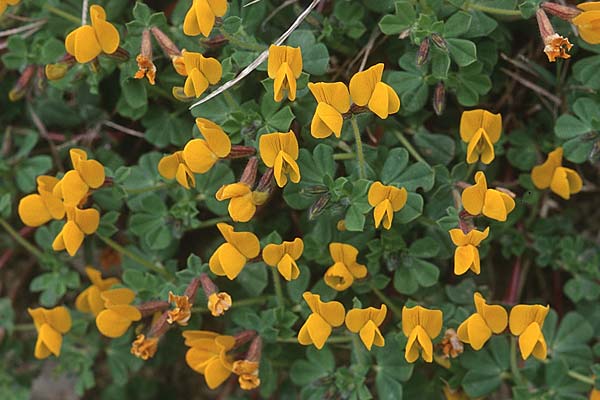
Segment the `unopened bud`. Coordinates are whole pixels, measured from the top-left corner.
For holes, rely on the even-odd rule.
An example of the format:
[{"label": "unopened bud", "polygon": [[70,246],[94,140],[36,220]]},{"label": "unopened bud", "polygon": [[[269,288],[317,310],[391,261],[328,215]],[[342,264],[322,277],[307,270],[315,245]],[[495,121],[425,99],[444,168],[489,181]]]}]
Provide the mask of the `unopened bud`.
[{"label": "unopened bud", "polygon": [[152,45],[150,36],[150,32],[148,29],[144,29],[142,36],[142,40],[141,44],[140,53],[136,58],[136,61],[138,65],[138,70],[133,77],[136,79],[142,79],[146,77],[151,85],[155,84],[156,73],[157,69],[153,62]]},{"label": "unopened bud", "polygon": [[428,60],[429,57],[430,41],[428,37],[425,37],[421,42],[417,53],[416,62],[417,66],[421,66],[425,64]]},{"label": "unopened bud", "polygon": [[69,65],[65,63],[58,63],[54,64],[47,64],[45,67],[45,74],[48,80],[53,81],[62,79],[70,69]]},{"label": "unopened bud", "polygon": [[437,47],[445,52],[448,52],[448,46],[446,40],[440,35],[436,33],[433,33],[430,37],[431,39]]},{"label": "unopened bud", "polygon": [[433,108],[436,114],[436,115],[440,116],[444,112],[446,104],[446,91],[444,83],[440,81],[436,86],[434,91],[433,100]]},{"label": "unopened bud", "polygon": [[540,34],[544,44],[544,51],[550,62],[554,62],[558,58],[562,58],[567,59],[571,56],[567,53],[573,46],[568,39],[561,36],[556,33],[547,15],[543,9],[538,9],[536,13],[536,17]]},{"label": "unopened bud", "polygon": [[326,193],[319,197],[310,207],[308,211],[308,220],[312,220],[322,214],[329,202],[331,197],[330,193]]},{"label": "unopened bud", "polygon": [[254,156],[256,153],[256,148],[249,146],[236,145],[232,145],[229,155],[225,158],[231,159],[244,158]]},{"label": "unopened bud", "polygon": [[258,192],[263,192],[270,193],[273,187],[273,179],[274,173],[273,168],[268,168],[262,176],[256,188],[257,193]]},{"label": "unopened bud", "polygon": [[19,100],[24,97],[30,82],[36,71],[36,65],[28,65],[23,72],[17,81],[14,87],[9,92],[9,96],[10,101],[14,102]]},{"label": "unopened bud", "polygon": [[196,98],[193,96],[187,96],[184,91],[184,87],[174,86],[172,89],[172,95],[179,101],[186,102],[190,102],[194,100]]},{"label": "unopened bud", "polygon": [[254,156],[249,159],[247,164],[245,168],[239,181],[247,185],[251,188],[253,187],[256,180],[257,171],[258,167],[258,158]]},{"label": "unopened bud", "polygon": [[566,6],[556,3],[548,2],[544,2],[540,5],[543,9],[551,14],[556,16],[564,20],[569,21],[577,16],[582,13],[582,10],[574,7]]},{"label": "unopened bud", "polygon": [[181,56],[181,52],[177,46],[174,43],[163,31],[156,27],[152,27],[151,32],[157,41],[159,45],[167,56],[172,59],[177,56]]},{"label": "unopened bud", "polygon": [[157,312],[161,312],[169,308],[170,306],[169,302],[164,301],[160,301],[152,301],[146,302],[137,306],[138,309],[144,318],[145,317],[152,315]]},{"label": "unopened bud", "polygon": [[121,47],[118,47],[116,51],[110,54],[106,53],[102,53],[109,57],[118,61],[124,62],[129,60],[130,55],[128,51]]},{"label": "unopened bud", "polygon": [[204,292],[207,298],[211,296],[210,295],[215,293],[219,290],[217,286],[210,278],[207,274],[203,273],[199,278]]},{"label": "unopened bud", "polygon": [[187,296],[190,301],[193,302],[196,296],[197,291],[201,283],[201,278],[196,277],[189,283],[185,291],[184,290],[184,295]]},{"label": "unopened bud", "polygon": [[254,338],[257,334],[257,332],[253,330],[245,330],[239,333],[235,335],[234,334],[235,342],[234,348],[240,347],[241,346]]}]

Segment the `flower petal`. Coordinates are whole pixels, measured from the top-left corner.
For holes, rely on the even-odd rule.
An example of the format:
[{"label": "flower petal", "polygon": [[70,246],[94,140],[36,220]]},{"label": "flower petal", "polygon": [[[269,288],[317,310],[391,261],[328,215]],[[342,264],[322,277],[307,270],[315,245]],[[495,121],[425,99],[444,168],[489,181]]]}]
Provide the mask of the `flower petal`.
[{"label": "flower petal", "polygon": [[463,207],[469,214],[473,215],[477,215],[481,214],[483,208],[487,190],[487,184],[485,176],[483,172],[479,171],[475,175],[475,180],[476,184],[467,188],[463,190],[461,198],[462,198]]},{"label": "flower petal", "polygon": [[21,199],[18,206],[18,214],[24,224],[31,227],[37,227],[46,223],[52,219],[52,216],[46,206],[42,198],[39,194],[30,194]]}]

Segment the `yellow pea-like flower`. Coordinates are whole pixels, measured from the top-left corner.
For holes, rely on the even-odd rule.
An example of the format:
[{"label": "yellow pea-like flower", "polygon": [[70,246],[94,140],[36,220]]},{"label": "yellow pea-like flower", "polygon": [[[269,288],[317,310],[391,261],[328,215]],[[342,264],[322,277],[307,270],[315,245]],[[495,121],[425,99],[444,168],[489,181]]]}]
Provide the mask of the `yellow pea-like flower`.
[{"label": "yellow pea-like flower", "polygon": [[65,206],[78,206],[87,196],[90,190],[99,188],[104,184],[105,178],[105,170],[101,163],[96,160],[88,159],[87,153],[83,150],[79,149],[70,149],[70,155],[71,161],[74,169],[67,172],[59,182],[54,186],[53,191],[54,195],[63,199]]},{"label": "yellow pea-like flower", "polygon": [[0,0],[0,15],[1,15],[5,12],[6,8],[10,5],[11,6],[17,5],[22,0]]},{"label": "yellow pea-like flower", "polygon": [[389,230],[392,224],[394,213],[400,211],[406,203],[408,194],[405,188],[399,188],[392,186],[387,186],[377,181],[370,186],[368,193],[368,201],[371,206],[374,207],[374,214],[373,212],[375,228],[379,227],[383,220],[383,227]]},{"label": "yellow pea-like flower", "polygon": [[195,123],[204,139],[193,139],[187,143],[183,150],[182,156],[185,163],[193,173],[204,173],[211,169],[218,160],[227,157],[231,151],[231,142],[228,136],[219,125],[207,119],[201,118],[196,118]]},{"label": "yellow pea-like flower", "polygon": [[233,372],[238,375],[238,382],[242,390],[251,390],[255,389],[260,386],[261,382],[259,376],[259,362],[244,360],[238,360],[233,363]]},{"label": "yellow pea-like flower", "polygon": [[311,124],[311,135],[316,138],[327,138],[333,133],[338,138],[340,137],[343,124],[343,114],[349,111],[350,107],[350,95],[347,86],[343,82],[327,83],[308,83],[308,87],[318,103]]},{"label": "yellow pea-like flower", "polygon": [[358,333],[365,347],[370,351],[373,345],[380,347],[385,346],[385,340],[378,327],[383,323],[387,313],[387,308],[385,304],[382,304],[380,308],[369,307],[365,309],[353,309],[348,312],[345,319],[345,323],[348,329],[354,333]]},{"label": "yellow pea-like flower", "polygon": [[585,2],[577,5],[578,8],[584,11],[570,21],[577,26],[580,35],[583,40],[591,44],[600,44],[600,2]]},{"label": "yellow pea-like flower", "polygon": [[67,53],[75,57],[78,63],[86,63],[93,60],[102,53],[112,54],[119,48],[120,36],[118,30],[110,23],[106,21],[106,12],[100,5],[92,5],[90,8],[90,15],[91,25],[84,25],[74,30],[68,34],[65,40],[65,46]]},{"label": "yellow pea-like flower", "polygon": [[216,292],[209,295],[208,298],[207,307],[210,312],[212,316],[217,317],[221,316],[232,307],[232,299],[230,295],[226,292]]},{"label": "yellow pea-like flower", "polygon": [[343,305],[339,302],[335,301],[327,302],[322,302],[319,295],[308,292],[304,292],[303,297],[312,312],[298,333],[298,342],[303,345],[309,345],[313,344],[318,349],[322,349],[326,341],[330,335],[333,327],[340,327],[344,322],[345,310]]},{"label": "yellow pea-like flower", "polygon": [[276,132],[260,136],[259,143],[260,156],[266,166],[274,169],[274,177],[279,187],[284,187],[289,179],[294,183],[298,183],[301,178],[300,170],[297,161],[299,153],[299,147],[294,131],[283,133]]},{"label": "yellow pea-like flower", "polygon": [[83,242],[85,235],[92,235],[98,228],[100,220],[100,214],[97,210],[92,208],[83,210],[76,207],[66,207],[67,221],[53,242],[52,245],[53,250],[57,251],[66,250],[70,256],[74,256]]},{"label": "yellow pea-like flower", "polygon": [[215,196],[217,200],[221,201],[226,200],[230,200],[228,207],[229,214],[233,221],[240,222],[247,222],[255,215],[257,203],[255,203],[254,194],[250,186],[242,182],[224,185],[217,191]]},{"label": "yellow pea-like flower", "polygon": [[249,260],[259,255],[260,251],[260,244],[258,239],[252,232],[235,232],[233,226],[223,223],[218,223],[217,227],[227,242],[218,247],[209,260],[209,267],[214,274],[221,276],[226,276],[231,280],[235,279]]},{"label": "yellow pea-like flower", "polygon": [[51,309],[39,308],[34,309],[28,308],[28,312],[32,318],[38,335],[34,351],[35,358],[40,359],[44,359],[48,357],[52,354],[58,357],[60,354],[62,343],[62,335],[66,334],[71,328],[72,323],[70,314],[67,308],[63,306],[59,306]]},{"label": "yellow pea-like flower", "polygon": [[138,321],[143,317],[137,307],[130,305],[133,301],[135,297],[135,293],[131,290],[126,288],[119,288],[105,291],[101,293],[105,309],[100,312],[96,317],[96,325],[99,331],[104,335],[111,338],[116,338],[122,336],[129,328],[133,322]]},{"label": "yellow pea-like flower", "polygon": [[101,293],[109,289],[113,286],[120,283],[120,280],[114,277],[103,279],[99,270],[88,266],[85,269],[86,273],[92,284],[80,293],[76,298],[75,305],[78,310],[84,313],[89,313],[96,316],[104,309],[104,301],[101,296]]},{"label": "yellow pea-like flower", "polygon": [[533,305],[516,305],[511,310],[509,320],[509,327],[512,334],[518,337],[518,341],[522,357],[526,359],[531,355],[540,360],[546,359],[547,355],[547,345],[542,330],[545,319],[549,311],[549,306]]},{"label": "yellow pea-like flower", "polygon": [[233,357],[226,353],[235,346],[236,341],[234,337],[225,335],[220,335],[214,332],[206,331],[188,331],[183,332],[186,346],[190,347],[186,354],[186,362],[190,368],[203,375],[207,384],[210,389],[215,389],[228,379],[232,372],[233,366]]},{"label": "yellow pea-like flower", "polygon": [[479,292],[474,292],[474,301],[476,312],[467,318],[458,328],[457,333],[460,340],[465,343],[469,343],[474,350],[480,350],[491,337],[492,333],[497,334],[501,333],[506,329],[508,322],[508,315],[505,309],[499,305],[488,305],[483,297]]},{"label": "yellow pea-like flower", "polygon": [[572,194],[578,193],[582,189],[583,183],[581,178],[575,170],[568,168],[562,167],[563,147],[559,147],[548,154],[548,158],[544,163],[533,168],[531,173],[531,177],[534,184],[538,189],[545,189],[549,188],[555,193],[564,199],[568,200]]},{"label": "yellow pea-like flower", "polygon": [[324,280],[327,285],[338,291],[342,291],[350,287],[356,279],[364,278],[367,274],[367,268],[363,265],[357,263],[358,250],[352,245],[341,243],[330,243],[329,250],[334,263],[325,273]]},{"label": "yellow pea-like flower", "polygon": [[221,17],[226,14],[228,6],[227,0],[193,0],[192,4],[185,16],[183,27],[183,32],[189,36],[196,36],[201,34],[206,37],[208,37],[213,29],[216,17]]},{"label": "yellow pea-like flower", "polygon": [[394,89],[382,81],[384,67],[384,63],[379,63],[364,71],[356,73],[351,79],[350,84],[350,94],[354,103],[359,106],[366,106],[380,118],[385,119],[391,114],[397,113],[400,109],[400,100]]},{"label": "yellow pea-like flower", "polygon": [[304,249],[304,245],[302,239],[296,237],[293,241],[285,241],[281,244],[268,244],[263,250],[262,254],[264,262],[271,267],[276,267],[281,275],[288,281],[298,278],[300,271],[296,262],[301,256]]},{"label": "yellow pea-like flower", "polygon": [[205,92],[209,85],[213,85],[219,82],[222,76],[222,67],[219,61],[214,58],[206,58],[200,53],[189,52],[184,50],[183,53],[183,59],[187,77],[184,86],[184,92],[187,97],[199,97]]},{"label": "yellow pea-like flower", "polygon": [[50,176],[37,176],[37,187],[38,193],[28,195],[20,200],[18,208],[18,213],[23,223],[28,226],[33,227],[37,227],[42,225],[53,219],[59,220],[63,218],[65,214],[65,209],[61,198],[53,193],[55,187],[59,181],[57,178]]},{"label": "yellow pea-like flower", "polygon": [[472,164],[476,162],[480,159],[485,164],[490,164],[493,160],[495,156],[494,149],[494,145],[500,138],[502,127],[502,118],[500,114],[494,114],[482,109],[463,112],[460,123],[460,135],[462,140],[468,144],[467,149],[467,163]]},{"label": "yellow pea-like flower", "polygon": [[278,102],[282,101],[286,93],[289,100],[293,102],[296,98],[297,85],[296,81],[301,75],[303,66],[301,49],[287,46],[281,46],[271,45],[269,49],[268,64],[268,74],[269,78],[274,79],[274,100]]},{"label": "yellow pea-like flower", "polygon": [[464,189],[461,197],[464,209],[470,214],[475,216],[482,214],[490,218],[501,222],[506,221],[508,215],[515,207],[515,201],[507,194],[501,191],[494,189],[488,189],[486,178],[483,172],[478,171],[475,176],[475,180],[476,184]]},{"label": "yellow pea-like flower", "polygon": [[477,248],[484,239],[486,239],[489,233],[489,226],[483,232],[473,229],[466,234],[460,229],[451,229],[449,232],[452,241],[457,247],[454,256],[454,273],[457,275],[461,275],[467,272],[469,269],[476,274],[480,274],[480,258],[478,248]]},{"label": "yellow pea-like flower", "polygon": [[196,183],[194,174],[184,161],[182,151],[176,151],[175,153],[165,156],[159,161],[158,168],[159,174],[166,179],[170,180],[175,179],[182,186],[187,189],[194,187]]},{"label": "yellow pea-like flower", "polygon": [[431,363],[433,359],[433,345],[432,340],[438,336],[441,330],[443,321],[443,315],[441,310],[432,310],[419,306],[408,308],[405,306],[402,311],[402,329],[404,334],[408,339],[405,351],[405,358],[409,363],[413,363],[418,359],[420,353],[424,361]]}]

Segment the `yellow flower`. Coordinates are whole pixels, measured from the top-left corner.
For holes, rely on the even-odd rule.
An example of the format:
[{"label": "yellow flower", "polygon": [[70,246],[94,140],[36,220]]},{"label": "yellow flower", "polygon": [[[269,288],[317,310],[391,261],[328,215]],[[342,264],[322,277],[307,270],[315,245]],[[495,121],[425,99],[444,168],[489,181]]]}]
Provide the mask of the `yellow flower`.
[{"label": "yellow flower", "polygon": [[308,87],[318,103],[316,110],[311,123],[311,135],[316,138],[327,138],[333,133],[338,138],[340,137],[343,124],[343,114],[349,111],[350,107],[350,95],[346,84],[339,82],[333,83],[308,83]]},{"label": "yellow flower", "polygon": [[285,241],[281,244],[268,244],[263,250],[262,254],[264,262],[271,267],[276,267],[281,275],[288,281],[298,278],[300,271],[296,262],[301,256],[304,249],[304,245],[302,239],[296,237],[293,241]]},{"label": "yellow flower", "polygon": [[252,390],[260,386],[259,369],[259,363],[255,361],[242,360],[238,360],[233,363],[233,372],[239,376],[238,380],[241,390]]},{"label": "yellow flower", "polygon": [[53,219],[59,220],[63,218],[65,214],[64,206],[61,198],[53,194],[53,189],[59,181],[58,179],[50,176],[37,176],[37,186],[38,194],[31,194],[26,196],[20,200],[18,208],[18,214],[25,225],[32,227],[37,227],[42,225]]},{"label": "yellow flower", "polygon": [[523,359],[527,359],[531,355],[540,360],[546,359],[547,353],[547,345],[542,330],[545,318],[549,311],[549,306],[533,305],[516,305],[511,310],[509,320],[509,325],[511,333],[516,336],[519,336],[518,340],[521,353]]},{"label": "yellow flower", "polygon": [[129,304],[135,299],[135,294],[132,290],[125,288],[118,288],[105,291],[101,293],[105,308],[96,316],[96,324],[99,331],[104,335],[111,338],[116,338],[122,336],[129,328],[134,321],[139,321],[142,316],[139,309]]},{"label": "yellow flower", "polygon": [[476,312],[467,318],[458,328],[458,337],[462,342],[471,344],[473,350],[480,350],[493,334],[500,334],[506,328],[508,321],[508,316],[506,311],[502,306],[496,305],[488,305],[480,293],[474,292],[474,301]]},{"label": "yellow flower", "polygon": [[168,301],[175,304],[175,307],[171,310],[168,311],[167,321],[170,325],[176,322],[181,326],[186,326],[188,322],[191,317],[191,311],[192,303],[190,303],[190,300],[187,295],[179,296],[173,294],[170,290]]},{"label": "yellow flower", "polygon": [[472,271],[476,274],[480,274],[480,261],[479,252],[477,248],[482,241],[489,235],[489,227],[482,232],[473,228],[469,233],[465,234],[461,229],[451,229],[449,232],[453,243],[457,246],[454,257],[454,273],[457,275],[462,275],[470,269]]},{"label": "yellow flower", "polygon": [[298,342],[303,345],[307,345],[314,344],[317,349],[322,349],[327,339],[330,335],[333,327],[340,327],[344,322],[345,309],[341,303],[336,301],[326,302],[322,302],[319,295],[308,292],[304,292],[303,297],[312,312],[298,333]]},{"label": "yellow flower", "polygon": [[589,395],[589,400],[600,400],[600,390],[593,388]]},{"label": "yellow flower", "polygon": [[52,248],[56,251],[66,250],[70,256],[74,256],[83,242],[85,235],[93,234],[98,228],[100,219],[100,215],[97,210],[92,208],[83,210],[76,207],[66,207],[67,221],[55,239],[52,244]]},{"label": "yellow flower", "polygon": [[462,194],[462,201],[464,209],[470,214],[475,216],[481,214],[498,221],[506,221],[508,214],[515,208],[515,202],[509,195],[501,191],[494,189],[488,189],[486,178],[483,172],[478,171],[475,176],[475,180],[476,184],[465,189]]},{"label": "yellow flower", "polygon": [[139,334],[133,342],[130,351],[133,355],[143,360],[147,360],[155,355],[158,346],[158,342],[159,338],[155,337],[150,338],[146,338],[144,334]]},{"label": "yellow flower", "polygon": [[212,316],[217,317],[222,316],[225,312],[231,308],[232,304],[232,299],[230,295],[225,292],[221,292],[217,293],[215,292],[208,296],[208,302],[207,307],[210,311]]},{"label": "yellow flower", "polygon": [[16,5],[22,0],[0,0],[0,14],[1,16],[9,5],[14,6],[12,5]]},{"label": "yellow flower", "polygon": [[600,2],[586,2],[576,5],[580,9],[584,11],[570,21],[577,26],[580,35],[583,40],[591,44],[600,44]]},{"label": "yellow flower", "polygon": [[196,36],[201,34],[207,38],[210,34],[214,25],[216,17],[221,17],[226,14],[228,6],[227,0],[193,0],[192,5],[185,16],[183,28],[184,33],[189,36]]},{"label": "yellow flower", "polygon": [[184,92],[186,96],[191,97],[193,96],[200,97],[211,83],[213,85],[220,81],[222,74],[222,67],[218,60],[214,58],[206,58],[200,53],[189,52],[184,50],[183,53],[183,57],[187,78],[184,85]]},{"label": "yellow flower", "polygon": [[370,187],[368,193],[368,201],[371,206],[374,207],[374,218],[375,228],[379,227],[382,221],[384,229],[390,229],[393,220],[394,212],[400,211],[406,203],[407,199],[407,192],[405,188],[397,188],[393,186],[388,186],[384,185],[380,182],[374,182]]},{"label": "yellow flower", "polygon": [[481,162],[485,164],[490,164],[493,160],[495,156],[494,149],[494,145],[500,138],[502,127],[502,118],[500,114],[494,114],[482,109],[467,111],[462,113],[460,124],[460,135],[462,140],[468,144],[467,149],[467,163],[472,164],[476,162],[481,158]]},{"label": "yellow flower", "polygon": [[351,79],[350,84],[350,94],[354,103],[359,106],[367,106],[374,113],[382,119],[386,119],[388,115],[397,113],[400,108],[400,99],[394,90],[388,85],[381,81],[383,76],[384,64],[380,63],[369,68],[368,70],[356,73]]},{"label": "yellow flower", "polygon": [[60,354],[62,343],[62,335],[66,334],[71,328],[72,324],[70,314],[67,308],[63,306],[59,306],[51,309],[38,308],[34,309],[28,308],[28,312],[33,320],[38,336],[35,346],[34,353],[35,358],[40,359],[44,359],[53,354],[58,357]]},{"label": "yellow flower", "polygon": [[224,185],[217,191],[215,198],[220,201],[231,199],[228,208],[229,214],[234,222],[248,222],[254,215],[256,211],[256,204],[254,200],[254,194],[251,188],[247,184],[240,182],[236,183]]},{"label": "yellow flower", "polygon": [[271,45],[269,49],[268,64],[268,74],[269,78],[274,79],[274,100],[279,103],[284,97],[287,91],[287,96],[290,101],[294,101],[296,97],[296,93],[297,85],[296,81],[301,75],[303,66],[302,59],[301,49],[287,46],[281,46]]},{"label": "yellow flower", "polygon": [[324,280],[327,285],[338,291],[343,291],[352,285],[355,279],[364,278],[367,274],[367,270],[365,266],[356,262],[358,251],[354,246],[348,244],[338,243],[330,243],[329,247],[330,255],[335,263],[326,271]]},{"label": "yellow flower", "polygon": [[219,335],[215,332],[203,331],[184,331],[183,335],[185,339],[185,344],[190,347],[186,354],[186,362],[193,370],[203,375],[209,388],[214,389],[221,385],[231,374],[233,366],[232,357],[226,354],[230,350],[235,346],[235,338],[231,336]]},{"label": "yellow flower", "polygon": [[158,170],[161,176],[168,180],[176,179],[179,184],[185,188],[188,189],[195,186],[195,178],[193,173],[184,160],[182,151],[178,151],[170,155],[165,156],[159,161]]},{"label": "yellow flower", "polygon": [[549,188],[555,193],[564,199],[568,200],[571,194],[578,193],[581,189],[583,184],[582,180],[576,171],[570,168],[562,167],[562,161],[563,151],[562,147],[559,147],[548,154],[548,158],[544,163],[533,168],[531,173],[531,177],[534,184],[538,189],[545,189]]},{"label": "yellow flower", "polygon": [[106,21],[106,12],[100,5],[91,5],[90,12],[91,25],[84,25],[74,30],[68,34],[65,40],[65,46],[67,53],[75,57],[78,63],[86,63],[92,60],[102,53],[111,54],[115,52],[119,46],[120,38],[118,30],[110,23]]},{"label": "yellow flower", "polygon": [[382,304],[380,309],[369,307],[365,309],[353,309],[348,312],[345,319],[345,323],[350,332],[359,333],[360,337],[366,348],[370,351],[373,345],[382,347],[386,344],[383,336],[379,330],[379,326],[383,323],[387,313],[387,308],[385,304]]},{"label": "yellow flower", "polygon": [[105,180],[105,170],[101,163],[95,160],[89,160],[86,151],[79,149],[70,149],[70,155],[71,161],[74,169],[67,172],[59,182],[54,186],[53,191],[54,195],[62,198],[66,206],[78,206],[86,197],[90,189],[96,189],[102,186]]},{"label": "yellow flower", "polygon": [[231,148],[231,142],[228,136],[219,125],[209,120],[202,118],[196,118],[196,125],[204,139],[194,139],[188,142],[184,148],[182,156],[185,163],[192,172],[201,174],[207,172],[218,160],[226,157],[230,154]]},{"label": "yellow flower", "polygon": [[286,184],[288,179],[288,174],[290,180],[295,183],[299,182],[301,178],[299,167],[296,161],[299,154],[299,149],[297,140],[293,131],[286,133],[281,133],[277,132],[260,136],[259,145],[261,159],[267,167],[274,168],[274,176],[278,186],[283,188]]},{"label": "yellow flower", "polygon": [[260,246],[258,238],[252,232],[235,232],[233,226],[223,223],[218,223],[217,227],[227,242],[218,247],[209,260],[209,267],[214,274],[221,276],[226,276],[231,280],[236,278],[249,259],[257,257],[260,252]]},{"label": "yellow flower", "polygon": [[405,359],[410,363],[415,362],[419,357],[421,351],[422,358],[427,362],[432,362],[433,358],[433,347],[432,340],[439,335],[442,327],[442,311],[438,310],[431,310],[418,306],[408,308],[405,306],[402,311],[402,325],[403,333],[408,339],[405,351]]},{"label": "yellow flower", "polygon": [[82,291],[77,297],[75,303],[77,310],[86,313],[90,313],[96,316],[104,309],[104,301],[101,296],[101,293],[109,289],[113,286],[120,283],[119,279],[113,277],[105,279],[102,278],[100,271],[91,267],[86,267],[85,270],[88,277],[92,283],[89,287]]}]

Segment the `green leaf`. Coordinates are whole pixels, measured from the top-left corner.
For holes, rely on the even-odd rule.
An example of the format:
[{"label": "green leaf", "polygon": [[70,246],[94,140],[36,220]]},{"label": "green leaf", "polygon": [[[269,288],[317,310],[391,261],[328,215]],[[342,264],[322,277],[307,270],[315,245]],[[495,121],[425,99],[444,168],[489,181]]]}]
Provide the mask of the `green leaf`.
[{"label": "green leaf", "polygon": [[414,257],[421,258],[432,258],[438,255],[440,250],[440,246],[438,242],[434,239],[430,237],[426,237],[417,240],[410,245],[409,250],[409,254]]},{"label": "green leaf", "polygon": [[385,15],[379,23],[379,27],[382,33],[386,35],[393,35],[398,34],[409,28],[411,26],[416,22],[416,13],[413,5],[407,1],[398,1],[395,3],[396,11],[395,15]]},{"label": "green leaf", "polygon": [[398,182],[401,174],[404,170],[408,164],[409,156],[408,152],[403,148],[394,148],[389,152],[380,175],[382,183],[388,185],[393,182]]},{"label": "green leaf", "polygon": [[423,207],[424,202],[422,196],[416,193],[409,192],[408,194],[407,201],[405,205],[399,212],[395,214],[394,219],[394,223],[406,224],[414,220],[422,215]]},{"label": "green leaf", "polygon": [[303,70],[312,75],[324,75],[327,71],[329,63],[329,52],[326,46],[322,43],[317,43],[314,35],[311,31],[305,30],[298,30],[291,34],[287,41],[289,46],[302,48]]},{"label": "green leaf", "polygon": [[459,11],[448,18],[444,25],[444,38],[454,38],[459,37],[465,33],[470,29],[472,18],[471,14],[464,11]]},{"label": "green leaf", "polygon": [[396,183],[400,186],[405,187],[409,191],[415,191],[419,188],[423,188],[424,192],[431,190],[434,184],[435,178],[434,170],[429,166],[422,162],[417,162],[401,173]]},{"label": "green leaf", "polygon": [[460,67],[464,67],[470,65],[476,61],[477,61],[477,48],[473,42],[465,39],[449,38],[447,41],[449,49],[450,54],[452,58]]}]

